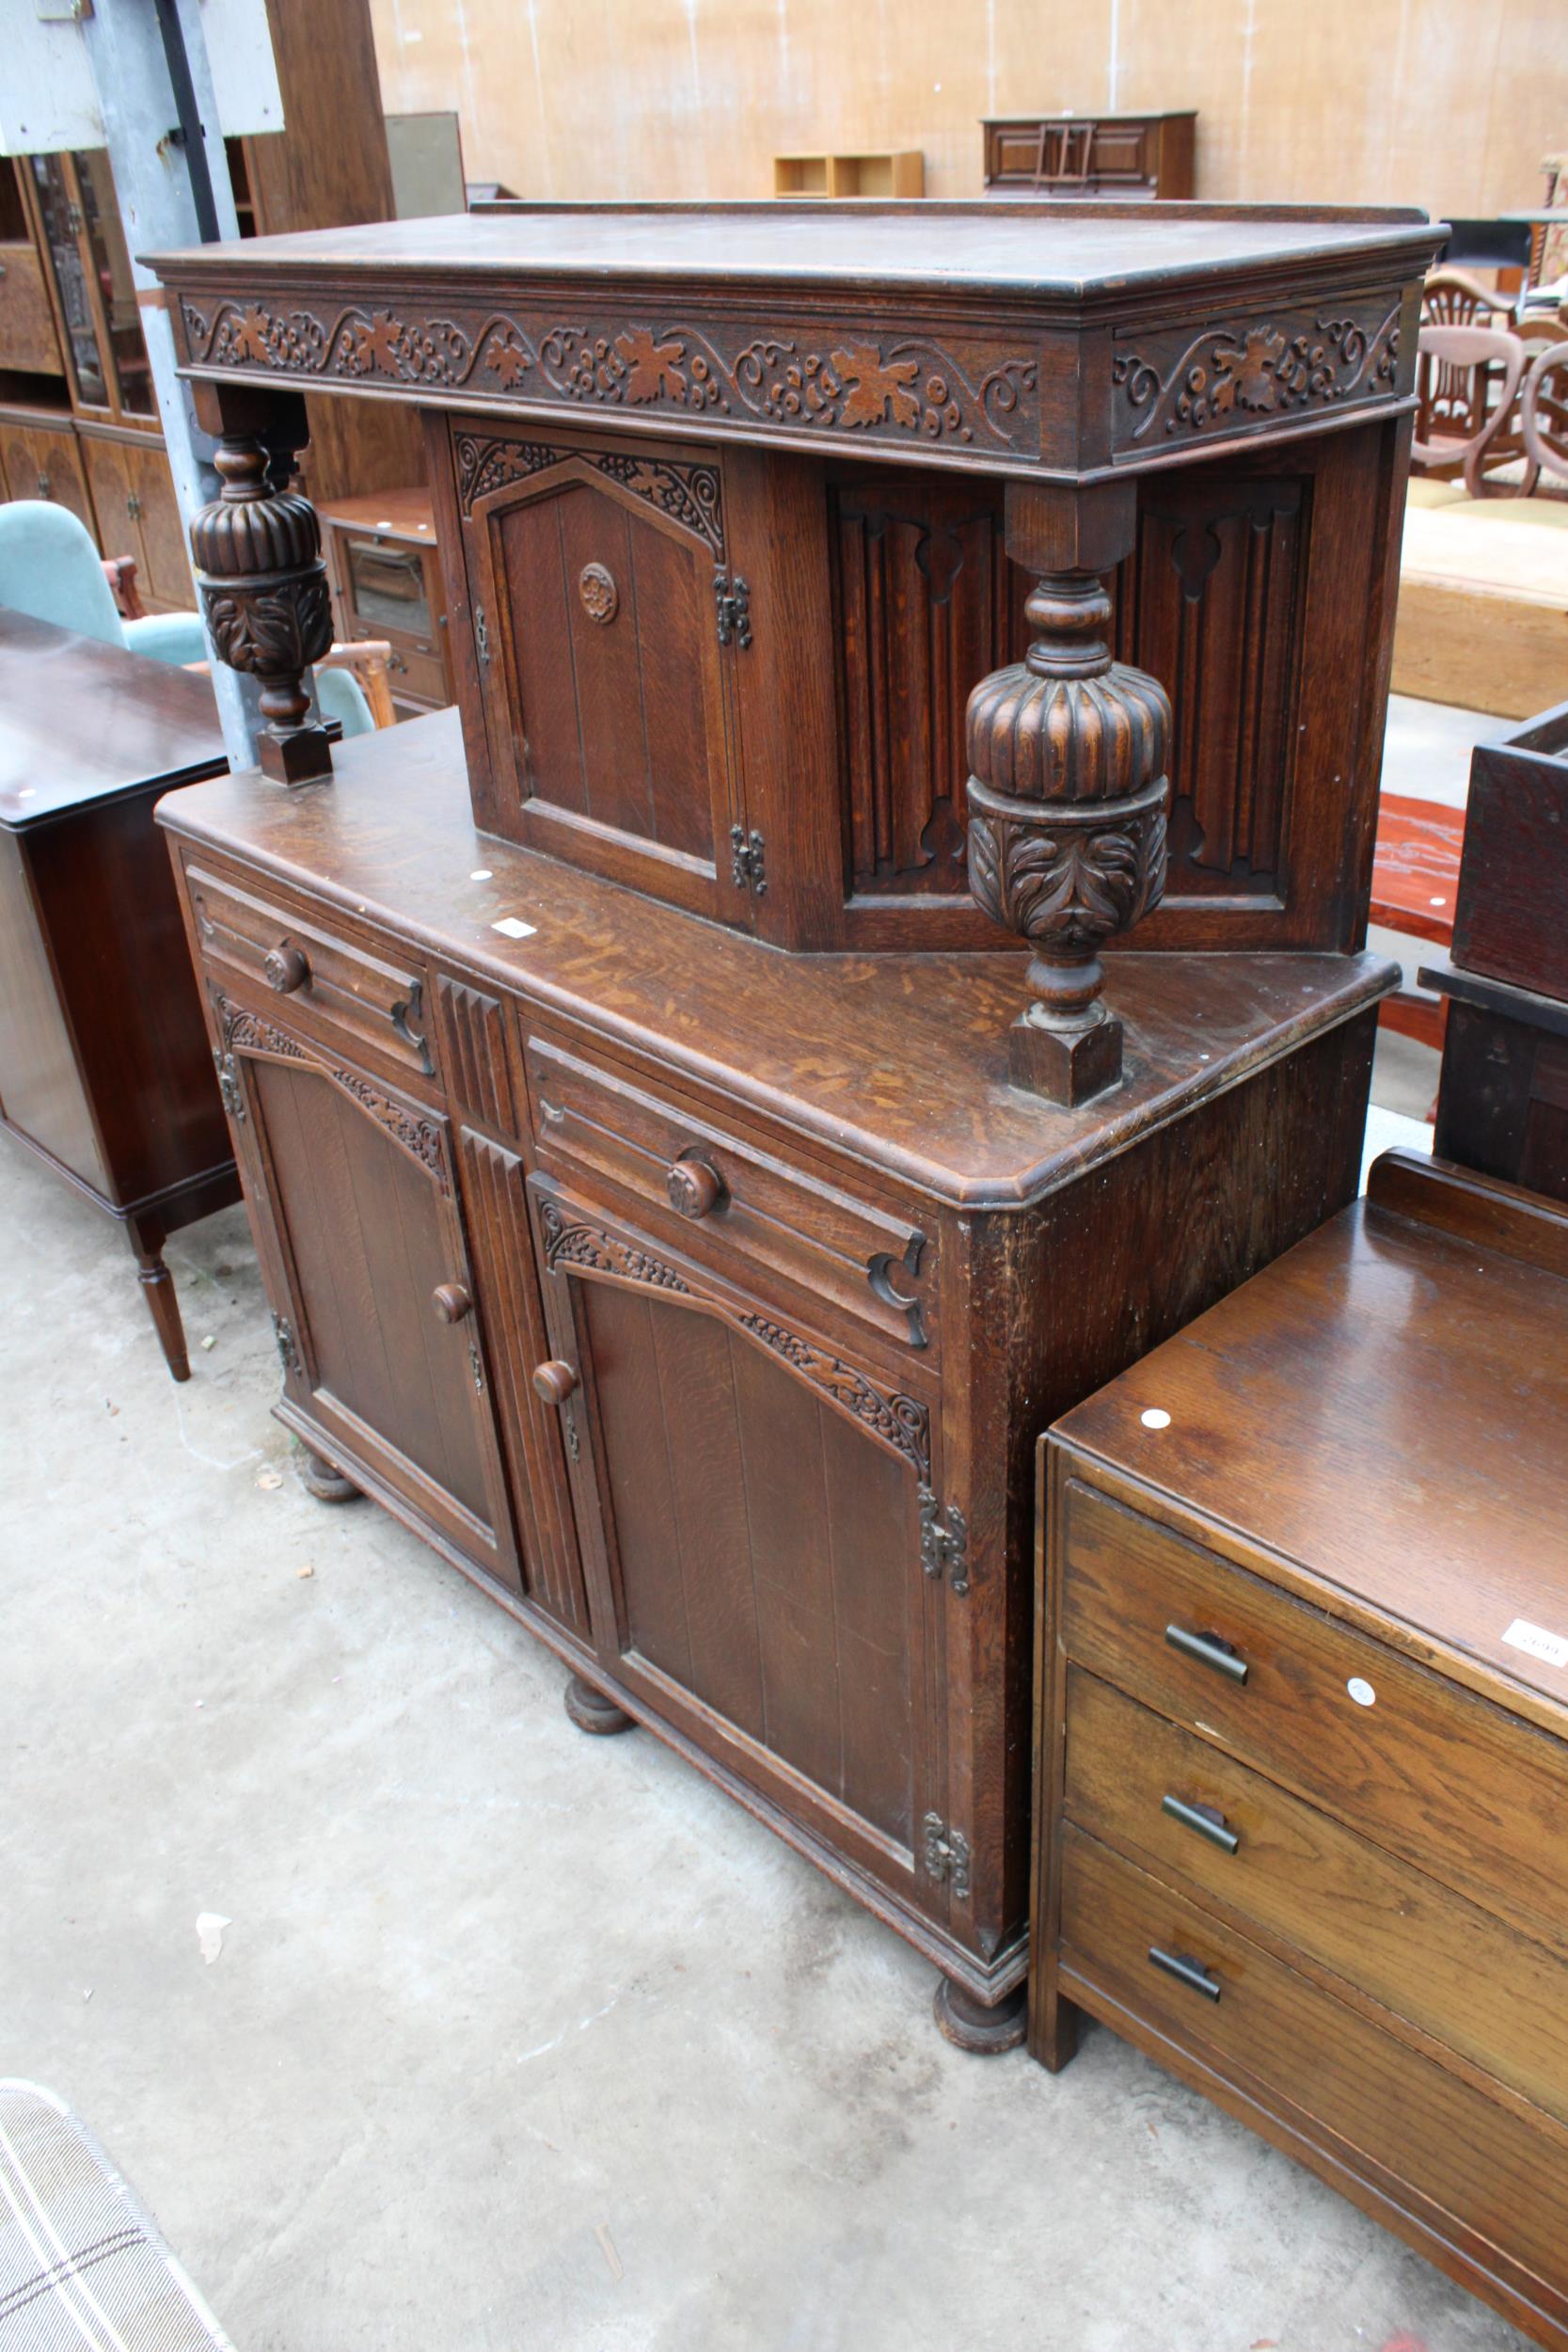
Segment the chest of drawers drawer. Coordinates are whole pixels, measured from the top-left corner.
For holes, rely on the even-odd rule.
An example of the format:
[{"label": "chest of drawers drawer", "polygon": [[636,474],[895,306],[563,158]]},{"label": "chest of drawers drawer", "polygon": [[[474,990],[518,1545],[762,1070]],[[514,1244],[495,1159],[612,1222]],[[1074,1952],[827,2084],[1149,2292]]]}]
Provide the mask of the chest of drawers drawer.
[{"label": "chest of drawers drawer", "polygon": [[358,1052],[366,1049],[404,1073],[429,1079],[436,1070],[432,1042],[426,1034],[423,975],[407,963],[394,963],[325,927],[318,911],[308,912],[249,890],[193,862],[186,866],[186,882],[202,955],[216,976],[237,975],[261,1004],[274,996],[287,1002],[291,1019]]},{"label": "chest of drawers drawer", "polygon": [[1361,1832],[1401,1858],[1550,1946],[1568,1946],[1568,1759],[1560,1743],[1338,1619],[1298,1601],[1072,1478],[1063,1494],[1061,1631],[1068,1657]]},{"label": "chest of drawers drawer", "polygon": [[791,1168],[717,1120],[694,1117],[562,1044],[535,1036],[527,1041],[526,1058],[540,1165],[564,1180],[605,1179],[635,1198],[643,1215],[651,1204],[665,1226],[674,1216],[684,1247],[701,1257],[719,1250],[768,1270],[933,1363],[941,1354],[936,1242],[914,1222]]},{"label": "chest of drawers drawer", "polygon": [[1157,1715],[1079,1667],[1067,1676],[1065,1814],[1070,1821],[1212,1906],[1304,1954],[1568,2124],[1568,1963],[1186,1729]]},{"label": "chest of drawers drawer", "polygon": [[1414,2226],[1460,2249],[1487,2278],[1497,2298],[1514,2297],[1527,2308],[1514,2315],[1560,2328],[1568,2321],[1568,2269],[1561,2218],[1568,2191],[1568,2138],[1543,2119],[1529,2122],[1415,2051],[1170,1888],[1069,1826],[1063,1836],[1060,1957],[1062,1987],[1070,1997],[1171,2057],[1208,2090],[1228,2083],[1252,2121],[1260,2098],[1290,2146],[1399,2229]]}]

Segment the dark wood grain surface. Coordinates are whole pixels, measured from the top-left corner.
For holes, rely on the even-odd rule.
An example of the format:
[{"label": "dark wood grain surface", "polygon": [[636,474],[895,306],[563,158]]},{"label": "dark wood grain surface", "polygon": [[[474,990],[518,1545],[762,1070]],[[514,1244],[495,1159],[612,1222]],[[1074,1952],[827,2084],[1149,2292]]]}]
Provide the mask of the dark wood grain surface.
[{"label": "dark wood grain surface", "polygon": [[1071,298],[1092,287],[1117,291],[1146,278],[1199,278],[1255,262],[1300,265],[1325,256],[1417,253],[1433,243],[1424,213],[1407,208],[1246,207],[1097,203],[884,202],[851,200],[832,206],[781,203],[515,206],[501,212],[362,225],[307,236],[277,236],[149,256],[150,265],[187,281],[230,271],[241,257],[256,280],[330,262],[383,278],[390,271],[464,276],[501,272],[522,277],[580,274],[777,284],[819,282],[842,289],[985,289]]},{"label": "dark wood grain surface", "polygon": [[[521,992],[757,1106],[829,1148],[848,1151],[944,1199],[1004,1205],[1033,1199],[1124,1152],[1177,1114],[1223,1092],[1387,991],[1395,969],[1374,956],[1125,957],[1116,961],[1106,993],[1127,1025],[1127,1078],[1119,1092],[1070,1112],[1022,1096],[1007,1084],[1006,1029],[1029,999],[1022,956],[788,956],[599,880],[475,831],[469,810],[456,713],[440,713],[340,747],[335,784],[284,794],[251,772],[166,799],[163,820],[188,838],[224,847],[302,890],[461,959]],[[500,920],[530,924],[531,935],[513,942],[494,929]]]},{"label": "dark wood grain surface", "polygon": [[[1568,1665],[1548,1664],[1501,1639],[1517,1617],[1568,1637],[1568,1517],[1563,1508],[1564,1432],[1568,1430],[1568,1266],[1560,1262],[1560,1224],[1523,1204],[1504,1226],[1495,1211],[1510,1191],[1474,1179],[1475,1222],[1440,1230],[1408,1213],[1421,1204],[1418,1182],[1393,1156],[1378,1164],[1369,1196],[1064,1419],[1057,1432],[1065,1442],[1152,1488],[1179,1478],[1183,1502],[1248,1542],[1313,1565],[1318,1574],[1430,1639],[1439,1626],[1443,1642],[1554,1706],[1568,1704]],[[1520,1219],[1559,1239],[1532,1258],[1515,1255]],[[1145,1426],[1147,1411],[1169,1413],[1169,1425]]]},{"label": "dark wood grain surface", "polygon": [[24,828],[108,796],[165,779],[172,784],[221,763],[226,757],[210,680],[0,607],[0,824]]}]

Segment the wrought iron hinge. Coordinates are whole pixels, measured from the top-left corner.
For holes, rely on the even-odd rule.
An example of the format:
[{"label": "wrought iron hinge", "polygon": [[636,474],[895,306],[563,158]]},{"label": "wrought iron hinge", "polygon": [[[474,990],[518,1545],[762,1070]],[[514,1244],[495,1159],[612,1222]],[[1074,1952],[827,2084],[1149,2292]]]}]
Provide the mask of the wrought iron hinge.
[{"label": "wrought iron hinge", "polygon": [[931,1488],[923,1486],[919,1491],[922,1567],[932,1580],[949,1576],[953,1592],[961,1597],[969,1592],[968,1531],[965,1516],[956,1504],[942,1509]]},{"label": "wrought iron hinge", "polygon": [[491,650],[487,620],[483,607],[475,603],[473,610],[473,622],[475,644],[479,660],[483,666],[489,667],[491,660]]},{"label": "wrought iron hinge", "polygon": [[571,1460],[576,1464],[580,1458],[580,1442],[574,1415],[569,1401],[561,1406],[561,1417],[567,1451]]},{"label": "wrought iron hinge", "polygon": [[946,1881],[955,1899],[966,1901],[970,1893],[971,1849],[961,1831],[949,1828],[935,1812],[929,1812],[923,1819],[925,1865],[927,1876],[936,1883]]},{"label": "wrought iron hinge", "polygon": [[730,829],[733,880],[736,887],[749,889],[752,895],[759,897],[766,894],[767,888],[765,840],[760,831],[752,829],[749,836],[742,825],[736,824]]},{"label": "wrought iron hinge", "polygon": [[484,1382],[482,1358],[476,1337],[470,1332],[468,1343],[469,1354],[476,1392],[482,1396],[484,1392]]},{"label": "wrought iron hinge", "polygon": [[135,491],[127,494],[126,508],[128,517],[134,521],[139,520],[143,511],[139,497]]},{"label": "wrought iron hinge", "polygon": [[245,1115],[244,1098],[233,1056],[214,1048],[214,1057],[221,1100],[227,1115],[236,1122],[243,1121]]},{"label": "wrought iron hinge", "polygon": [[749,587],[744,579],[737,576],[730,582],[721,569],[714,577],[719,644],[727,647],[733,643],[742,651],[750,648],[752,643],[749,612]]},{"label": "wrought iron hinge", "polygon": [[48,501],[52,499],[52,484],[48,474],[40,469],[35,480],[40,500]]},{"label": "wrought iron hinge", "polygon": [[271,1318],[277,1351],[285,1375],[299,1374],[303,1368],[291,1326],[285,1318],[274,1313]]},{"label": "wrought iron hinge", "polygon": [[73,199],[68,201],[66,208],[66,224],[70,233],[73,236],[80,237],[85,225],[84,215],[80,205]]}]

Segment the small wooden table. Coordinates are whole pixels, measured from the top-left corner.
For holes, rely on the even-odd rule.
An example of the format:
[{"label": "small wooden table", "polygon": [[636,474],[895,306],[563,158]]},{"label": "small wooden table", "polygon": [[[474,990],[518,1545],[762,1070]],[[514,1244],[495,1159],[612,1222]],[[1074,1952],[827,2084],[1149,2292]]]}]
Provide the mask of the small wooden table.
[{"label": "small wooden table", "polygon": [[0,1122],[75,1188],[125,1226],[169,1370],[178,1381],[190,1375],[178,1302],[161,1250],[168,1233],[238,1198],[240,1189],[166,850],[152,820],[153,803],[170,786],[221,774],[227,764],[210,683],[174,668],[0,608]]}]

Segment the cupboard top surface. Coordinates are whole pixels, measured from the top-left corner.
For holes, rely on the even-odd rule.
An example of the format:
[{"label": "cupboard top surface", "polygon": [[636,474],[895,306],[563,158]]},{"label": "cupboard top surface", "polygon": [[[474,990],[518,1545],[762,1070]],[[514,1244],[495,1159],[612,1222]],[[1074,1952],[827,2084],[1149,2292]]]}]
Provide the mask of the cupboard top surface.
[{"label": "cupboard top surface", "polygon": [[[1058,1422],[1052,1436],[1282,1559],[1553,1705],[1567,1735],[1568,1629],[1568,1521],[1563,1509],[1563,1467],[1568,1423],[1568,1230],[1528,1194],[1394,1153],[1374,1168],[1368,1194]],[[1424,1200],[1433,1189],[1460,1204],[1447,1228],[1423,1220]],[[1520,1621],[1547,1636],[1544,1656],[1520,1647]],[[1537,1226],[1536,1240],[1511,1237],[1510,1218]],[[1169,1414],[1168,1425],[1146,1426],[1147,1412]]]},{"label": "cupboard top surface", "polygon": [[162,781],[176,782],[223,766],[225,754],[211,680],[0,607],[0,824],[17,831],[90,802]]},{"label": "cupboard top surface", "polygon": [[[174,830],[366,918],[634,1048],[784,1125],[828,1154],[854,1159],[960,1206],[1012,1208],[1053,1190],[1373,1003],[1395,975],[1380,958],[1314,954],[1116,957],[1105,996],[1127,1025],[1126,1082],[1114,1093],[1070,1112],[1015,1092],[1006,1082],[1008,1025],[1029,1001],[1023,955],[790,955],[474,829],[455,712],[442,712],[336,748],[334,783],[288,793],[249,771],[164,800],[158,814]],[[493,928],[509,919],[534,927],[517,941]]]},{"label": "cupboard top surface", "polygon": [[657,279],[726,286],[821,284],[863,298],[885,290],[1071,297],[1093,289],[1114,291],[1141,281],[1188,279],[1268,265],[1286,271],[1330,257],[1404,256],[1419,266],[1437,240],[1423,213],[1408,208],[1228,207],[1204,204],[1081,204],[849,200],[829,206],[774,201],[755,204],[544,205],[264,237],[151,256],[150,266],[182,283],[222,277],[240,263],[257,280],[339,266],[359,278],[444,278]]}]

